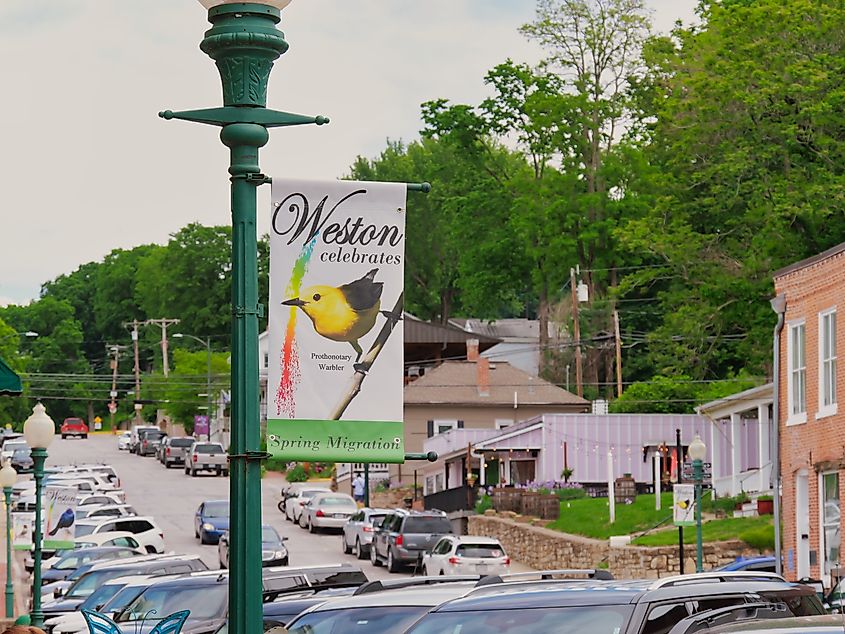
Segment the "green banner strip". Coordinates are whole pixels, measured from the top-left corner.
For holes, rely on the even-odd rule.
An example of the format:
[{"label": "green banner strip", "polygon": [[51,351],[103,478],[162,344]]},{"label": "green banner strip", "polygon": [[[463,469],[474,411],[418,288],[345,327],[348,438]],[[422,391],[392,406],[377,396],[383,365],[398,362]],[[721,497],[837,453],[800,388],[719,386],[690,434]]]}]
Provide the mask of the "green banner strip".
[{"label": "green banner strip", "polygon": [[267,423],[267,450],[274,457],[294,461],[361,462],[404,463],[404,436],[403,423],[399,421],[308,420],[300,419],[269,419]]},{"label": "green banner strip", "polygon": [[73,549],[76,545],[74,541],[45,539],[42,544],[42,549],[52,550],[56,550]]}]

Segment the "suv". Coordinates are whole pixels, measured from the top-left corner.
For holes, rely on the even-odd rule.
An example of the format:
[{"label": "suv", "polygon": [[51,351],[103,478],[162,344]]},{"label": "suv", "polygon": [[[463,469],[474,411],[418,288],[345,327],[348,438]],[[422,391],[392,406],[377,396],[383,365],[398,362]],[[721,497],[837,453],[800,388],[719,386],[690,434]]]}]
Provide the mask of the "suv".
[{"label": "suv", "polygon": [[398,572],[403,565],[420,564],[423,553],[429,553],[443,535],[454,534],[450,521],[442,511],[415,512],[397,509],[387,515],[375,531],[370,549],[371,564],[378,567],[384,562],[390,572]]},{"label": "suv", "polygon": [[[784,605],[794,614],[803,616],[824,614],[824,609],[814,590],[807,586],[787,582],[781,577],[768,573],[711,572],[692,575],[669,577],[655,581],[521,581],[533,573],[486,577],[471,594],[438,606],[408,630],[408,634],[473,634],[489,632],[494,622],[499,633],[544,631],[589,632],[593,634],[668,634],[678,623],[692,615],[736,605],[766,603]],[[556,629],[565,621],[567,630]]]},{"label": "suv", "polygon": [[135,454],[139,453],[140,443],[141,439],[139,435],[141,431],[152,430],[160,431],[159,427],[152,425],[139,425],[132,427],[129,444],[129,452]]},{"label": "suv", "polygon": [[70,418],[65,418],[60,428],[61,438],[65,439],[69,436],[74,436],[86,439],[88,435],[89,428],[81,418],[69,417]]},{"label": "suv", "polygon": [[199,442],[193,444],[189,449],[185,458],[185,473],[195,477],[198,471],[205,470],[213,471],[218,475],[228,476],[229,471],[228,464],[228,456],[221,443],[203,442]]},{"label": "suv", "polygon": [[149,553],[164,553],[164,534],[151,517],[127,516],[123,517],[106,519],[100,518],[83,519],[75,523],[75,537],[77,538],[92,534],[96,534],[108,532],[131,532],[142,548]]},{"label": "suv", "polygon": [[184,464],[186,456],[191,446],[196,442],[194,438],[190,437],[167,437],[162,441],[158,451],[159,461],[168,469],[175,464]]},{"label": "suv", "polygon": [[167,434],[160,430],[143,430],[139,432],[139,445],[137,453],[138,455],[143,456],[155,455],[158,447]]}]

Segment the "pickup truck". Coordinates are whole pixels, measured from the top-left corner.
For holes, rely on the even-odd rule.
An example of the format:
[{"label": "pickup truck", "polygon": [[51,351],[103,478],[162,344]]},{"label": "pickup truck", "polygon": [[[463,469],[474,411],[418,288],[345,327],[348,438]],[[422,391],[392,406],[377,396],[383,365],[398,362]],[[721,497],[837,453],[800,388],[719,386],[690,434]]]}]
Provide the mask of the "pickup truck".
[{"label": "pickup truck", "polygon": [[195,439],[191,437],[169,437],[164,440],[159,449],[159,460],[168,469],[175,464],[185,464],[185,458],[191,446],[195,443]]},{"label": "pickup truck", "polygon": [[229,471],[228,462],[228,456],[221,443],[205,442],[197,442],[191,446],[186,456],[185,463],[185,473],[195,477],[198,471],[213,471],[218,475],[228,476]]}]

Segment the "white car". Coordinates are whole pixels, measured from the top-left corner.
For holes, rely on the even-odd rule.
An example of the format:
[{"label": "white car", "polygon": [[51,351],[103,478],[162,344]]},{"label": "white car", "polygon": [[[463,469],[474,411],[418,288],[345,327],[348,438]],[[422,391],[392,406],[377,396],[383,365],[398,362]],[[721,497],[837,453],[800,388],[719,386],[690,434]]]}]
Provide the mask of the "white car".
[{"label": "white car", "polygon": [[10,460],[16,450],[21,449],[29,449],[27,442],[22,438],[18,439],[7,440],[2,446],[2,452],[0,452],[3,461]]},{"label": "white car", "polygon": [[[111,546],[132,548],[138,550],[139,554],[143,554],[146,549],[142,549],[138,541],[132,533],[126,532],[105,532],[76,538],[74,549],[104,546]],[[46,569],[52,566],[52,564],[64,555],[66,550],[55,551],[55,554],[42,560],[42,569]],[[34,565],[31,552],[28,552],[25,558],[25,567],[28,573],[34,569]]]},{"label": "white car", "polygon": [[87,505],[82,508],[77,508],[76,516],[77,520],[89,518],[99,518],[137,516],[137,512],[131,505],[121,504],[110,504],[106,505]]},{"label": "white car", "polygon": [[118,450],[129,450],[131,435],[131,431],[124,431],[118,438]]},{"label": "white car", "polygon": [[304,488],[300,490],[297,496],[288,500],[285,506],[285,513],[287,520],[298,523],[304,507],[310,499],[319,494],[327,492],[325,487],[319,488],[316,487],[312,488]]},{"label": "white car", "polygon": [[507,573],[510,565],[510,559],[497,539],[487,537],[447,535],[439,540],[430,553],[423,553],[422,568],[424,576],[453,575],[495,575]]},{"label": "white car", "polygon": [[86,495],[79,498],[77,506],[99,505],[120,504],[122,503],[120,498],[114,493],[97,493],[99,494]]},{"label": "white car", "polygon": [[76,530],[75,534],[77,538],[106,532],[123,531],[131,533],[145,551],[149,553],[164,553],[165,549],[163,531],[158,526],[153,518],[149,517],[128,516],[128,517],[113,518],[105,520],[94,518],[80,520],[75,523]]},{"label": "white car", "polygon": [[330,491],[321,493],[311,498],[307,504],[303,506],[299,521],[300,527],[308,529],[312,534],[323,528],[342,528],[348,522],[350,517],[358,510],[357,502],[349,495]]}]

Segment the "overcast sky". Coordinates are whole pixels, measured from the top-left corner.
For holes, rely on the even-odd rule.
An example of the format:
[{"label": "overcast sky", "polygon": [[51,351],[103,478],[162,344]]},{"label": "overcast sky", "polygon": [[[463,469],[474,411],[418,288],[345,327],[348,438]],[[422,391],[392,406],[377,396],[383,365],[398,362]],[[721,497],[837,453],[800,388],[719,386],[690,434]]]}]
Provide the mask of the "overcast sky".
[{"label": "overcast sky", "polygon": [[[194,220],[206,225],[229,224],[228,151],[219,141],[217,128],[157,118],[157,111],[220,106],[220,82],[214,65],[197,47],[207,26],[204,8],[194,0],[1,0],[0,11],[0,62],[5,89],[1,106],[4,147],[0,156],[0,190],[3,222],[0,239],[0,303],[24,303],[38,296],[40,284],[112,251],[151,242],[166,243],[168,236]],[[414,140],[421,126],[418,108],[423,101],[442,97],[459,103],[476,103],[487,94],[482,79],[486,71],[506,58],[533,63],[541,58],[540,50],[517,33],[518,26],[533,19],[534,0],[296,0],[284,12],[281,27],[291,48],[276,64],[270,80],[268,106],[279,110],[331,117],[331,124],[272,131],[270,143],[261,151],[262,170],[272,176],[332,178],[344,175],[357,155],[376,157],[388,139]],[[696,0],[649,0],[656,30],[667,31],[676,20],[691,21]],[[259,188],[259,232],[267,232],[269,187]]]}]

